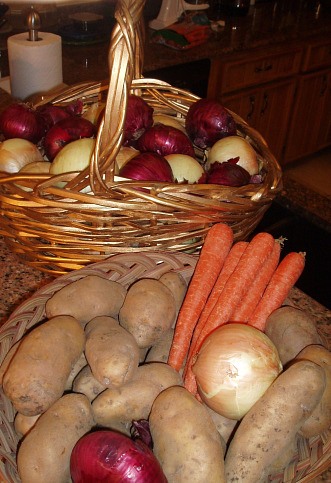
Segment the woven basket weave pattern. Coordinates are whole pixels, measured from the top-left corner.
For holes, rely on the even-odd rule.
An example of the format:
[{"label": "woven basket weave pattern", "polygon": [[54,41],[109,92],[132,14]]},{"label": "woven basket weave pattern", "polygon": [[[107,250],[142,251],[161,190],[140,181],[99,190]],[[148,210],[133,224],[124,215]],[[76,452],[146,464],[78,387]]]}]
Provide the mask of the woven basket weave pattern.
[{"label": "woven basket weave pattern", "polygon": [[[127,288],[137,279],[146,277],[158,279],[163,273],[173,270],[182,275],[187,282],[191,279],[198,257],[182,253],[154,252],[150,253],[120,254],[111,257],[107,260],[102,261],[64,275],[42,288],[16,310],[0,330],[0,364],[12,346],[32,327],[45,319],[45,304],[52,295],[69,283],[89,275],[97,275],[120,283]],[[268,478],[273,483],[289,482],[293,483],[298,482],[302,483],[312,481],[329,466],[331,459],[331,431],[325,431],[324,433],[309,440],[299,438],[298,447],[298,452],[282,473]],[[13,427],[15,412],[10,402],[0,388],[0,481],[2,476],[4,480],[15,483],[20,482],[17,473],[15,455],[18,442],[18,438]]]},{"label": "woven basket weave pattern", "polygon": [[[238,128],[238,134],[246,138],[257,151],[259,160],[263,167],[264,181],[258,185],[252,184],[238,188],[216,185],[208,185],[126,181],[114,181],[115,159],[122,143],[126,109],[129,93],[141,95],[158,112],[169,114],[183,122],[190,105],[200,98],[191,93],[158,80],[141,78],[143,58],[143,25],[142,18],[143,0],[120,0],[117,5],[115,15],[117,22],[112,35],[109,54],[110,80],[106,83],[87,83],[69,88],[53,97],[47,97],[34,101],[36,106],[50,101],[61,106],[78,98],[89,104],[103,98],[106,103],[104,119],[100,126],[90,167],[81,173],[72,173],[50,178],[46,175],[0,175],[0,201],[1,205],[0,230],[10,248],[26,263],[46,272],[56,275],[102,260],[115,253],[162,250],[185,251],[198,252],[211,225],[218,222],[224,222],[231,225],[236,240],[247,238],[257,225],[281,188],[281,170],[262,137],[233,112]],[[65,189],[58,186],[58,181],[66,181]]]}]

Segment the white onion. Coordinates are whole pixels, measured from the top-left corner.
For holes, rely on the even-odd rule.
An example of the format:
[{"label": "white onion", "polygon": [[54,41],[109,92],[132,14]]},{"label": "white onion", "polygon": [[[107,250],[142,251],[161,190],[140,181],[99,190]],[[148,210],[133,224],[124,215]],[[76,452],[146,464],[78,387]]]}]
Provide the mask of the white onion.
[{"label": "white onion", "polygon": [[99,119],[105,107],[105,102],[96,102],[91,105],[82,115],[83,118],[88,120],[93,123],[96,127],[98,125]]},{"label": "white onion", "polygon": [[24,166],[20,169],[19,173],[37,173],[35,174],[42,173],[49,173],[51,165],[51,163],[50,162],[43,160],[45,161],[36,161],[28,164]]},{"label": "white onion", "polygon": [[186,134],[186,131],[184,125],[179,122],[176,118],[168,115],[159,113],[158,115],[157,113],[153,115],[153,118],[154,124],[160,123],[166,125],[174,127],[180,130]]},{"label": "white onion", "polygon": [[204,182],[206,177],[203,167],[200,164],[196,159],[188,155],[178,154],[171,154],[164,157],[169,163],[174,176],[174,180],[180,183],[186,182],[190,184],[201,182]]},{"label": "white onion", "polygon": [[17,173],[24,166],[32,162],[37,161],[43,161],[43,157],[35,144],[25,139],[17,138],[13,138],[3,141],[0,145],[0,170],[9,173]]},{"label": "white onion", "polygon": [[91,138],[82,138],[71,142],[63,147],[53,160],[50,169],[50,174],[54,175],[76,171],[81,171],[89,166],[91,158],[95,145],[95,139]]},{"label": "white onion", "polygon": [[120,170],[126,163],[127,162],[135,156],[139,154],[139,151],[134,148],[130,146],[121,146],[121,147],[116,157],[115,164],[115,175],[118,175]]},{"label": "white onion", "polygon": [[282,365],[276,348],[269,338],[262,332],[248,325],[239,323],[229,323],[215,330],[207,337],[202,346],[193,367],[193,371],[196,377],[200,395],[203,401],[212,409],[226,418],[240,420],[264,393],[282,370]]},{"label": "white onion", "polygon": [[259,172],[259,167],[256,153],[254,149],[250,144],[250,143],[240,136],[228,136],[217,141],[210,149],[206,165],[206,170],[209,170],[210,166],[215,162],[223,163],[231,159],[239,157],[239,159],[237,164],[248,171],[248,173],[252,176]]}]

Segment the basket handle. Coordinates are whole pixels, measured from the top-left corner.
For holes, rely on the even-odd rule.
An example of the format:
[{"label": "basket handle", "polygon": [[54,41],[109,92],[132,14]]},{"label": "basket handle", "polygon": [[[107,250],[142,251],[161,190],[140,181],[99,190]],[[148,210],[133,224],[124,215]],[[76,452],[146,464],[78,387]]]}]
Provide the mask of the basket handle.
[{"label": "basket handle", "polygon": [[104,115],[97,136],[95,149],[90,164],[90,184],[93,192],[107,190],[106,181],[114,181],[114,161],[122,143],[128,99],[133,78],[142,78],[143,57],[144,21],[142,13],[146,0],[118,0],[115,11],[116,24],[113,29],[108,57],[110,79]]}]

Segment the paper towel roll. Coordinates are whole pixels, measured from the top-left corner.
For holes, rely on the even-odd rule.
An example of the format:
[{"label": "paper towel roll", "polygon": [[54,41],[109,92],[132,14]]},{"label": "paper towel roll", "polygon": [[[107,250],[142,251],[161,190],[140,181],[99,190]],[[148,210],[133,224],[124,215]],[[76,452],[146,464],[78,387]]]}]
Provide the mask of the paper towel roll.
[{"label": "paper towel roll", "polygon": [[28,37],[30,35],[26,32],[9,37],[7,41],[11,88],[11,92],[14,97],[24,100],[30,95],[48,91],[58,86],[63,82],[62,65],[62,50],[61,37],[52,33],[38,32],[39,40],[30,41]]}]

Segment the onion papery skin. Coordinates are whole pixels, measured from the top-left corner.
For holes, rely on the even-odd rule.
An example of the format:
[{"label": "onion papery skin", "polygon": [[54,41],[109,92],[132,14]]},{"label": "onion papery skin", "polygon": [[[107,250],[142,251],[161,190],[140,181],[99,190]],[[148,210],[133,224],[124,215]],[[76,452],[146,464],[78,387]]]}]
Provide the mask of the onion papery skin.
[{"label": "onion papery skin", "polygon": [[143,152],[132,158],[120,169],[119,174],[120,177],[144,181],[174,182],[171,168],[169,164],[163,156],[153,152]]},{"label": "onion papery skin", "polygon": [[123,145],[129,145],[135,141],[143,134],[145,130],[152,126],[154,121],[153,116],[154,109],[150,106],[148,104],[145,100],[138,96],[134,95],[129,95],[128,100],[125,123],[124,132],[124,138]]},{"label": "onion papery skin", "polygon": [[204,403],[216,412],[229,419],[240,420],[264,393],[276,378],[282,370],[282,365],[276,348],[269,338],[261,331],[245,324],[239,323],[229,323],[213,331],[204,341],[193,366],[193,371],[196,377],[199,393]]},{"label": "onion papery skin", "polygon": [[71,454],[70,469],[73,483],[97,483],[101,482],[122,483],[168,483],[160,464],[151,450],[145,444],[140,441],[133,441],[128,437],[110,430],[100,430],[88,434],[82,437],[76,444]]},{"label": "onion papery skin", "polygon": [[207,175],[207,182],[210,184],[219,184],[228,186],[237,187],[247,185],[250,181],[251,177],[249,173],[243,168],[237,164],[230,161],[221,163],[215,161],[212,165]]},{"label": "onion papery skin", "polygon": [[209,170],[213,163],[216,162],[222,163],[234,158],[238,158],[236,165],[237,164],[246,170],[252,176],[258,174],[259,170],[259,166],[255,150],[249,142],[240,136],[228,136],[216,142],[209,150],[206,165],[206,169]]},{"label": "onion papery skin", "polygon": [[95,126],[89,121],[78,116],[70,116],[56,123],[47,133],[44,140],[44,145],[45,153],[49,161],[52,161],[55,157],[65,145],[72,141],[83,138],[89,138],[95,136]]},{"label": "onion papery skin", "polygon": [[39,142],[46,132],[46,127],[43,118],[32,108],[23,103],[17,103],[9,106],[3,110],[0,116],[0,130],[6,139],[18,138],[25,139],[35,144]]},{"label": "onion papery skin", "polygon": [[218,140],[231,135],[236,135],[237,126],[233,117],[219,102],[211,99],[200,99],[191,105],[187,113],[185,124],[185,128],[188,135],[192,142],[203,149],[210,147]]},{"label": "onion papery skin", "polygon": [[54,105],[50,103],[45,103],[47,104],[37,107],[36,111],[43,119],[45,124],[46,132],[55,124],[63,119],[67,118],[71,115],[68,111],[63,108]]},{"label": "onion papery skin", "polygon": [[141,152],[155,152],[163,156],[171,154],[185,154],[194,157],[195,155],[193,146],[187,135],[180,130],[172,126],[160,124],[156,124],[145,131],[141,137],[138,140],[135,147]]}]

